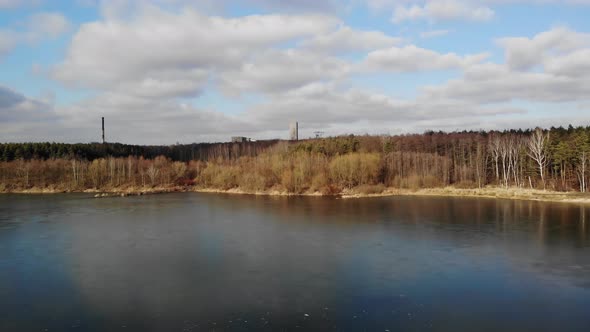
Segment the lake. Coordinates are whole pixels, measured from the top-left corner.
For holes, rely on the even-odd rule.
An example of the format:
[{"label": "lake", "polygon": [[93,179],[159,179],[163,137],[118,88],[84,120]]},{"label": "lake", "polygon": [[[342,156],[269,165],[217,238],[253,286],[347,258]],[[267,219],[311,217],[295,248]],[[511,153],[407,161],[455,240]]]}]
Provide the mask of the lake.
[{"label": "lake", "polygon": [[0,195],[0,331],[330,331],[590,331],[590,208],[571,204],[464,198],[392,197],[361,199],[344,199],[313,197],[265,197],[213,194],[183,193],[162,195],[96,199],[84,194],[28,195]]}]

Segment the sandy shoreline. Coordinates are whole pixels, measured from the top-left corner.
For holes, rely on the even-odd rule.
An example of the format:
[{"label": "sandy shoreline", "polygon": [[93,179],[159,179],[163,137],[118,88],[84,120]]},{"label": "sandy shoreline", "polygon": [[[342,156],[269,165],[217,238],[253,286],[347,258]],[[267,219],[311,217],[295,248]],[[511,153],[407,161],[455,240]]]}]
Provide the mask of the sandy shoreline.
[{"label": "sandy shoreline", "polygon": [[225,194],[271,196],[330,196],[346,199],[380,197],[395,196],[428,196],[451,197],[473,197],[520,200],[590,204],[590,194],[575,192],[560,192],[514,188],[506,188],[489,187],[478,189],[462,189],[453,187],[412,190],[407,189],[387,188],[382,192],[370,194],[356,192],[352,190],[345,190],[338,194],[332,195],[326,195],[319,192],[311,192],[299,194],[285,192],[274,190],[259,192],[244,191],[238,188],[226,190],[210,188],[186,187],[157,187],[153,188],[129,188],[106,190],[89,189],[82,191],[69,191],[46,188],[33,188],[25,190],[4,191],[0,193],[27,194],[83,193],[94,194],[94,197],[121,197],[181,192],[220,193]]},{"label": "sandy shoreline", "polygon": [[341,196],[344,198],[356,198],[375,197],[398,196],[424,196],[447,197],[464,197],[481,198],[504,199],[551,202],[577,203],[580,204],[590,204],[590,194],[585,194],[577,192],[561,192],[513,188],[500,188],[490,187],[479,189],[464,189],[449,187],[444,188],[434,188],[415,190],[416,191],[409,190],[388,188],[383,193],[377,194],[346,194]]},{"label": "sandy shoreline", "polygon": [[68,190],[49,188],[33,188],[21,190],[6,190],[0,191],[0,194],[19,194],[42,195],[73,193],[82,194],[80,193],[94,194],[94,197],[114,197],[119,196],[123,197],[130,196],[137,196],[153,194],[158,194],[180,192],[191,192],[191,188],[177,187],[157,187],[153,188],[132,188],[112,189],[108,190],[104,189]]},{"label": "sandy shoreline", "polygon": [[590,194],[585,194],[577,192],[561,192],[513,188],[504,188],[488,187],[480,189],[463,189],[451,187],[433,188],[415,190],[392,188],[387,188],[382,193],[369,194],[354,192],[354,190],[346,190],[339,194],[333,195],[324,195],[318,192],[310,193],[297,194],[273,191],[263,192],[246,192],[239,189],[222,190],[216,189],[193,189],[194,192],[231,194],[252,195],[279,196],[329,196],[338,197],[344,199],[355,199],[398,196],[422,196],[445,197],[461,197],[482,198],[503,199],[567,203],[590,204]]}]

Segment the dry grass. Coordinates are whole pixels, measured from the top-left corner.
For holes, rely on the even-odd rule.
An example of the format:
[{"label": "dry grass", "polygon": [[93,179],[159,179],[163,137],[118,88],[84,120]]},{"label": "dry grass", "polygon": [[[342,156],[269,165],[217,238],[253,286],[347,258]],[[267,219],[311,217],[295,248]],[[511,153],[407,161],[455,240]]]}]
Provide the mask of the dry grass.
[{"label": "dry grass", "polygon": [[[179,186],[163,187],[135,187],[115,188],[108,190],[87,189],[82,192],[108,196],[127,196],[175,192],[193,192],[216,193],[262,195],[273,196],[340,196],[344,198],[355,198],[397,196],[432,196],[455,197],[478,197],[523,200],[590,204],[590,193],[568,192],[558,192],[533,189],[513,188],[489,187],[473,189],[465,189],[452,187],[421,189],[414,190],[410,189],[388,188],[379,183],[378,185],[363,185],[340,191],[334,188],[330,190],[309,190],[298,193],[289,192],[280,187],[263,190],[257,190],[253,188],[247,189],[239,187],[224,189],[205,187],[183,187]],[[45,194],[71,192],[62,188],[54,187],[34,188],[23,190],[5,190],[0,192],[9,193]]]},{"label": "dry grass", "polygon": [[371,195],[382,194],[386,189],[386,187],[382,184],[378,184],[374,185],[364,184],[366,185],[361,185],[354,188],[353,188],[352,192],[354,192],[363,195]]},{"label": "dry grass", "polygon": [[[439,196],[462,197],[481,197],[507,199],[526,200],[554,202],[590,203],[590,194],[586,194],[577,192],[559,192],[533,189],[513,188],[490,187],[471,189],[465,189],[453,187],[445,187],[443,188],[434,188],[415,190],[411,190],[388,188],[381,194],[369,196],[393,196],[397,195],[414,196]],[[359,193],[355,194],[342,196],[347,198],[358,197],[364,197]]]}]

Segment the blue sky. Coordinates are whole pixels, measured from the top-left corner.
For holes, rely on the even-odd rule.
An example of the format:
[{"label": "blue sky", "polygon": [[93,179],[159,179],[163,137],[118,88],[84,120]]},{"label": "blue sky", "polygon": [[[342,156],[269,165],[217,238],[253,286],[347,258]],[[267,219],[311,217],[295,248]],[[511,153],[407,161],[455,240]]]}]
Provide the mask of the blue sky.
[{"label": "blue sky", "polygon": [[0,0],[0,141],[50,141],[83,142],[98,141],[100,116],[107,117],[107,139],[126,143],[161,144],[227,140],[230,136],[243,135],[257,139],[286,138],[289,121],[300,121],[301,137],[311,136],[318,129],[330,135],[349,134],[396,134],[431,130],[495,129],[590,124],[590,1],[512,0],[350,0],[321,2],[309,0],[192,1],[184,0],[88,0],[66,1],[30,0]]}]

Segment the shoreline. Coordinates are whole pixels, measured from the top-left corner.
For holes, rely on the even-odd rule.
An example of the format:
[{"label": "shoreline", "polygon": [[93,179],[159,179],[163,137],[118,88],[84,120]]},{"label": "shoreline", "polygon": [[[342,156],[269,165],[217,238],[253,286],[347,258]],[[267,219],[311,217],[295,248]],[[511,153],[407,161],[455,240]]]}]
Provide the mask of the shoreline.
[{"label": "shoreline", "polygon": [[531,189],[511,188],[506,189],[504,188],[488,187],[479,189],[465,189],[449,187],[443,188],[430,188],[415,190],[388,188],[383,193],[377,194],[354,194],[342,195],[342,198],[351,199],[357,198],[378,197],[401,196],[419,196],[442,197],[501,199],[529,201],[582,204],[590,204],[590,194],[586,194],[577,192],[561,192]]},{"label": "shoreline", "polygon": [[127,188],[105,190],[97,189],[73,190],[69,190],[50,188],[33,188],[21,190],[6,190],[0,191],[0,195],[5,194],[39,195],[68,194],[95,194],[94,198],[111,197],[119,197],[136,196],[160,194],[180,192],[191,192],[190,188],[180,187],[155,187],[153,188],[135,188],[131,189]]},{"label": "shoreline", "polygon": [[94,194],[95,198],[117,197],[138,196],[171,193],[189,192],[244,195],[291,197],[335,197],[343,199],[353,199],[400,196],[460,197],[503,199],[584,204],[590,204],[590,193],[548,191],[532,189],[487,187],[479,189],[463,189],[452,187],[419,189],[415,190],[392,188],[385,188],[381,193],[361,193],[354,190],[345,190],[336,194],[324,194],[319,192],[291,193],[277,190],[259,191],[245,191],[239,188],[225,190],[212,188],[182,187],[175,187],[133,188],[126,188],[106,190],[88,189],[80,191],[72,191],[50,188],[32,188],[24,190],[1,191],[0,194],[26,194],[37,195],[67,193],[81,193]]},{"label": "shoreline", "polygon": [[504,188],[488,187],[479,189],[464,189],[452,187],[446,187],[442,188],[428,188],[415,190],[394,188],[386,188],[382,193],[373,193],[369,194],[356,192],[353,190],[345,190],[338,194],[328,195],[317,192],[313,193],[306,193],[298,194],[274,191],[258,192],[249,192],[238,189],[222,190],[218,189],[204,188],[192,190],[193,192],[241,195],[274,196],[292,196],[337,197],[343,199],[358,199],[388,197],[401,196],[419,196],[444,197],[502,199],[547,202],[582,204],[590,204],[590,194],[586,194],[577,192],[561,192],[531,189],[511,188],[506,189]]}]

